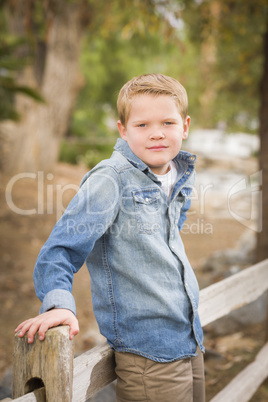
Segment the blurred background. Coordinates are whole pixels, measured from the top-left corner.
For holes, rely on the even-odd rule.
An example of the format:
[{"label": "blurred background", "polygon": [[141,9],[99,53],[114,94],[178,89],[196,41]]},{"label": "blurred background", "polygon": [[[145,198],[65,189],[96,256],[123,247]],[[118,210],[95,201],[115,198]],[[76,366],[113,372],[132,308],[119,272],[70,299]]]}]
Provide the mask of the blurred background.
[{"label": "blurred background", "polygon": [[[198,155],[197,176],[190,213],[182,234],[188,255],[202,288],[268,257],[268,51],[268,0],[97,0],[0,0],[0,190],[1,194],[0,291],[1,314],[0,337],[0,374],[2,389],[8,393],[14,329],[19,322],[38,313],[40,303],[35,295],[32,279],[32,274],[36,257],[54,225],[74,195],[85,172],[101,160],[110,156],[118,135],[116,127],[116,99],[122,85],[136,75],[157,72],[172,76],[180,81],[188,92],[191,121],[190,135],[182,148]],[[207,353],[206,366],[208,396],[212,397],[251,360],[264,341],[264,323],[266,315],[266,298],[205,329]],[[91,307],[89,277],[84,266],[75,277],[74,288],[81,331],[76,340],[76,354],[102,342]],[[268,397],[267,381],[254,396],[254,401],[265,401]]]}]

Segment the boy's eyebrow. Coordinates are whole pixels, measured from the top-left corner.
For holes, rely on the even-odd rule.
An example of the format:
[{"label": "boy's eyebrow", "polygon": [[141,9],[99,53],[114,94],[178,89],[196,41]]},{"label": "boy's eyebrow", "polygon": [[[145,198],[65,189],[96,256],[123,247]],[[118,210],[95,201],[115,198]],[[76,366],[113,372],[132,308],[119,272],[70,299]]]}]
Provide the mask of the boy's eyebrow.
[{"label": "boy's eyebrow", "polygon": [[143,123],[147,121],[149,119],[139,119],[141,120],[136,120],[131,123],[135,124],[139,123],[143,122]]},{"label": "boy's eyebrow", "polygon": [[[180,121],[176,118],[172,117],[167,117],[160,120],[163,121],[170,121],[176,122]],[[136,124],[148,122],[146,121],[150,120],[145,118],[143,119],[132,121],[132,124]]]},{"label": "boy's eyebrow", "polygon": [[131,121],[131,124],[134,125],[147,123],[148,119],[141,119],[139,120]]},{"label": "boy's eyebrow", "polygon": [[168,118],[163,119],[163,121],[174,121],[178,122],[179,120],[176,118],[172,117],[168,117]]}]

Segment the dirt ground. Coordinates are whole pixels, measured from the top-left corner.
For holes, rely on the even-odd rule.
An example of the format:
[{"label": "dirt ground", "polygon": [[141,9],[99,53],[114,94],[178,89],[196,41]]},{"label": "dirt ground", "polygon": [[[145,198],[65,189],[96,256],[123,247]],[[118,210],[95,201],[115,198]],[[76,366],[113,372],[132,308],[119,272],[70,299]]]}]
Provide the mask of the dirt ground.
[{"label": "dirt ground", "polygon": [[[12,357],[14,330],[18,323],[30,317],[38,314],[40,303],[35,294],[32,277],[35,261],[40,250],[57,220],[57,210],[66,207],[69,201],[73,196],[85,171],[83,167],[64,164],[58,164],[54,173],[44,176],[41,173],[27,177],[21,175],[8,179],[2,176],[0,189],[1,203],[0,216],[1,220],[0,233],[0,298],[1,312],[0,331],[0,378],[12,363]],[[208,350],[213,352],[208,354],[206,361],[206,369],[208,400],[251,360],[264,341],[264,333],[263,326],[259,326],[244,328],[241,332],[216,339],[211,333],[206,333],[205,344]],[[233,247],[244,232],[245,227],[233,219],[225,219],[214,217],[212,221],[209,215],[197,213],[189,217],[189,222],[198,222],[199,228],[196,232],[184,234],[183,238],[189,259],[195,269],[201,288],[208,285],[210,279],[202,273],[202,262],[214,251]],[[77,303],[77,313],[80,325],[80,332],[75,341],[75,353],[78,354],[94,346],[100,342],[100,338],[92,310],[90,294],[90,281],[87,271],[84,266],[75,277],[73,293]],[[267,382],[254,397],[251,401],[260,402],[268,401],[268,386]],[[212,232],[206,224],[211,224]]]}]

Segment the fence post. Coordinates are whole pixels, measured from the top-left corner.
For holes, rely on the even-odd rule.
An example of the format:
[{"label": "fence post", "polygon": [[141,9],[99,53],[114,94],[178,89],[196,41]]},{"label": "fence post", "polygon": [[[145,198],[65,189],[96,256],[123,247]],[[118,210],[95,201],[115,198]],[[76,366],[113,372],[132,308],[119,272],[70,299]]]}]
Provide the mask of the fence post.
[{"label": "fence post", "polygon": [[69,339],[69,326],[60,326],[47,330],[45,341],[40,341],[37,333],[32,344],[28,344],[26,335],[20,339],[16,333],[15,338],[13,361],[13,386],[12,395],[14,399],[40,388],[44,388],[44,391],[40,393],[38,400],[42,401],[45,395],[46,402],[71,402],[72,396],[73,370],[73,350],[72,343]]}]

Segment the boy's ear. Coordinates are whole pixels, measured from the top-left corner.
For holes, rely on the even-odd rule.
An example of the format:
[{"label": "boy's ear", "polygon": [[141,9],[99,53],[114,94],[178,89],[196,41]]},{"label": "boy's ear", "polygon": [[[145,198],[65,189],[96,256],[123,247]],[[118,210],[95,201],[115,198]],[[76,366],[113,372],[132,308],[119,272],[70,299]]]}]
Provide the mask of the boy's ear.
[{"label": "boy's ear", "polygon": [[119,119],[117,122],[117,124],[120,135],[122,139],[126,140],[127,136],[126,135],[126,129],[123,125]]},{"label": "boy's ear", "polygon": [[182,136],[183,140],[187,139],[189,131],[190,123],[190,116],[187,116],[184,122],[183,130],[183,134]]}]

